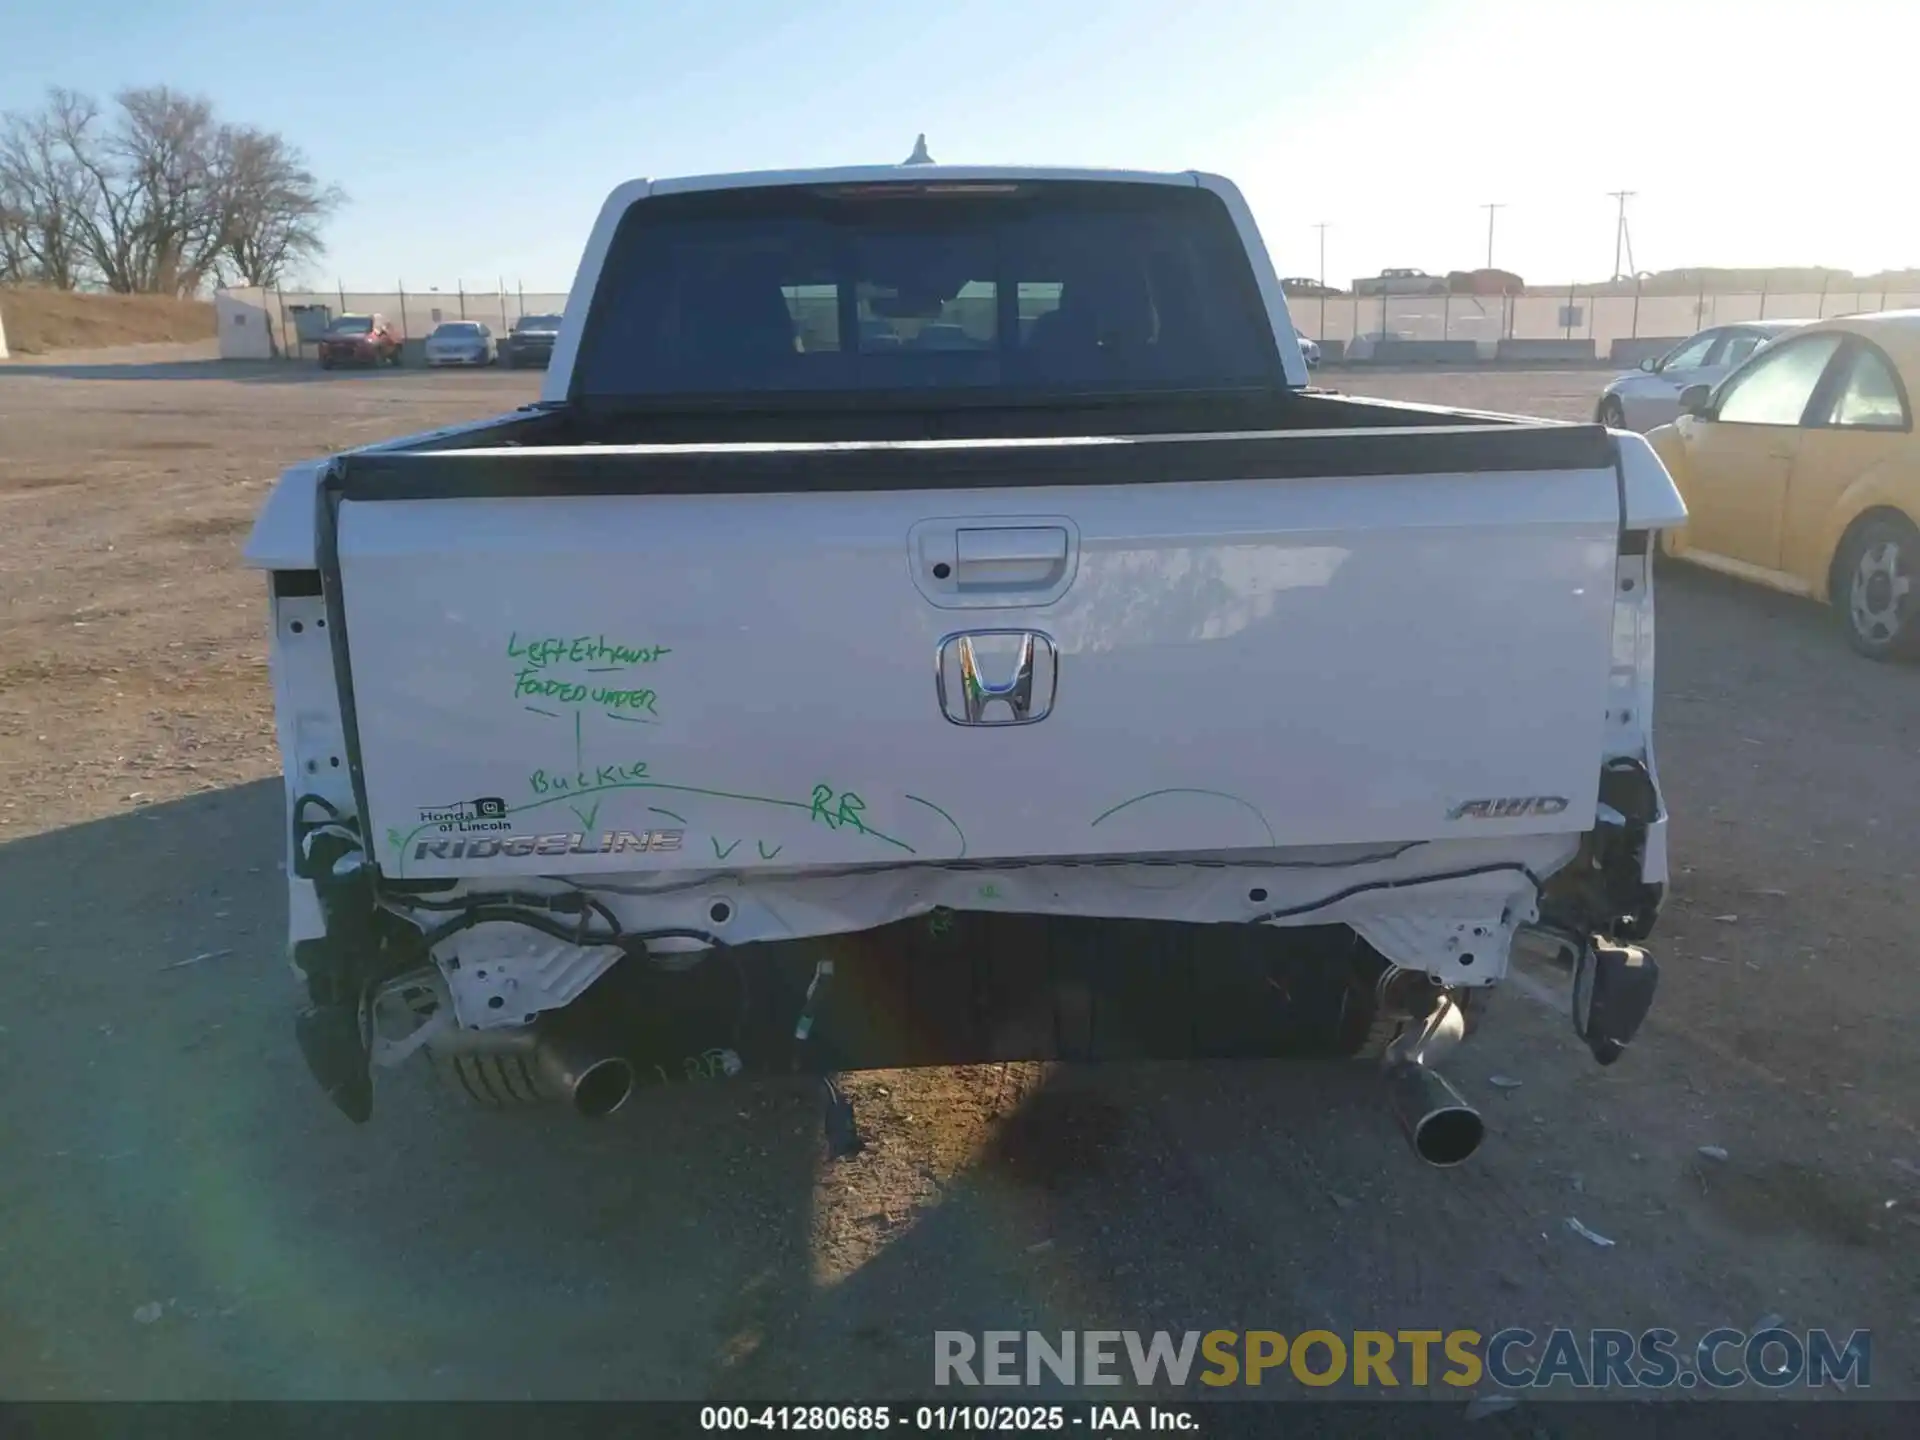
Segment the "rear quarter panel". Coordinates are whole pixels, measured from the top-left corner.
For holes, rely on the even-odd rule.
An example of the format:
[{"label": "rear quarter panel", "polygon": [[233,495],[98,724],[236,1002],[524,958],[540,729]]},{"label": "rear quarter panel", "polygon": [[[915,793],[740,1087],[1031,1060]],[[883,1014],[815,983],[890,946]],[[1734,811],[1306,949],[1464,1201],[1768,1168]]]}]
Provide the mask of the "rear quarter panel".
[{"label": "rear quarter panel", "polygon": [[[1690,493],[1684,440],[1676,423],[1659,426],[1645,433],[1644,439],[1667,471],[1691,514],[1696,498]],[[1675,556],[1683,555],[1687,549],[1687,526],[1683,523],[1662,531],[1661,544],[1665,553]]]},{"label": "rear quarter panel", "polygon": [[1838,548],[1855,521],[1872,510],[1893,510],[1920,526],[1920,445],[1910,433],[1892,436],[1861,436],[1863,441],[1878,440],[1886,450],[1877,456],[1869,452],[1856,458],[1865,468],[1847,467],[1830,485],[1808,486],[1804,502],[1797,469],[1785,534],[1789,571],[1810,584],[1817,599],[1830,600],[1830,573]]}]

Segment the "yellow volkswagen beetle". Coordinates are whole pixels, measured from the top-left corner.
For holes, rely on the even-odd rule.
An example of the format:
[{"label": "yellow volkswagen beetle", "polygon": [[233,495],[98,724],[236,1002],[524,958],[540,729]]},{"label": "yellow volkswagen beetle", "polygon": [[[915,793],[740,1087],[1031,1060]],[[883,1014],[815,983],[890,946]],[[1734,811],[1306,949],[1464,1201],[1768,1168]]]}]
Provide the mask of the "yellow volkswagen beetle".
[{"label": "yellow volkswagen beetle", "polygon": [[1667,553],[1725,573],[1831,604],[1853,649],[1873,659],[1920,656],[1920,455],[1909,397],[1920,374],[1920,310],[1836,318],[1800,328],[1757,353],[1716,387],[1692,386],[1682,393],[1680,418],[1647,434],[1686,500],[1690,520],[1663,540]]}]

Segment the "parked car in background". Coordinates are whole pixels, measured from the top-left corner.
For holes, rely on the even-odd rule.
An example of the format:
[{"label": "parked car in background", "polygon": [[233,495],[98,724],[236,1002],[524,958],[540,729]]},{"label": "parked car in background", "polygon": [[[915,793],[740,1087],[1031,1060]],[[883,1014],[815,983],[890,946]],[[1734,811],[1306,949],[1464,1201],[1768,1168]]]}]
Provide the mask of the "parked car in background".
[{"label": "parked car in background", "polygon": [[498,346],[492,331],[485,324],[474,321],[447,321],[437,326],[427,339],[425,346],[426,361],[429,366],[486,366],[494,364],[498,357]]},{"label": "parked car in background", "polygon": [[1300,346],[1305,363],[1309,369],[1317,368],[1321,361],[1321,350],[1317,342],[1296,330],[1295,334]]},{"label": "parked car in background", "polygon": [[1607,385],[1595,409],[1596,421],[1611,428],[1644,431],[1672,422],[1680,413],[1679,396],[1691,384],[1716,384],[1767,342],[1807,322],[1803,320],[1768,320],[1714,327],[1696,333],[1661,357],[1644,362],[1637,370],[1621,375]]},{"label": "parked car in background", "polygon": [[505,340],[499,347],[499,354],[509,369],[530,366],[544,368],[549,364],[563,317],[557,313],[536,315],[523,315],[513,323]]},{"label": "parked car in background", "polygon": [[400,364],[403,341],[400,334],[382,314],[343,314],[333,319],[317,343],[318,360],[321,368],[332,369],[339,365],[359,365]]},{"label": "parked car in background", "polygon": [[1487,268],[1481,268],[1469,271],[1451,271],[1445,279],[1448,292],[1458,295],[1517,295],[1525,292],[1524,278],[1512,272]]},{"label": "parked car in background", "polygon": [[1327,298],[1339,296],[1343,294],[1337,287],[1326,284],[1316,279],[1303,277],[1284,277],[1280,283],[1284,294],[1290,298]]},{"label": "parked car in background", "polygon": [[1664,540],[1667,553],[1726,573],[1831,604],[1853,649],[1873,659],[1920,658],[1920,446],[1915,443],[1911,398],[1920,382],[1920,312],[1897,312],[1815,322],[1767,344],[1716,388],[1698,382],[1681,393],[1682,416],[1646,436],[1684,495],[1690,520]]},{"label": "parked car in background", "polygon": [[1354,280],[1353,291],[1354,295],[1441,295],[1447,292],[1447,281],[1416,269],[1384,269],[1378,276]]}]

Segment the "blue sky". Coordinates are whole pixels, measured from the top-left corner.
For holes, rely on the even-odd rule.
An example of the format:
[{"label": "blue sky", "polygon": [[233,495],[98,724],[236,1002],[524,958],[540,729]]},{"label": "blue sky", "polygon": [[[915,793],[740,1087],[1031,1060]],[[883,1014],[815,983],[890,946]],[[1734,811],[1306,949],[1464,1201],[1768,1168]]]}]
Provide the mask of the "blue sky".
[{"label": "blue sky", "polygon": [[629,176],[900,160],[922,130],[939,160],[1215,169],[1242,183],[1283,273],[1317,273],[1316,221],[1328,220],[1327,275],[1340,283],[1394,264],[1440,271],[1484,262],[1488,201],[1500,201],[1494,260],[1534,280],[1603,277],[1613,262],[1613,188],[1636,189],[1631,227],[1638,266],[1834,264],[1860,269],[1920,263],[1920,193],[1913,188],[1912,57],[1920,51],[1920,7],[1909,0],[1746,0],[1030,0],[663,3],[659,0],[344,0],[292,10],[230,0],[8,0],[0,57],[0,110],[32,106],[53,83],[104,95],[125,84],[163,82],[211,96],[224,115],[282,131],[352,197],[312,278],[357,287],[487,285],[564,288],[604,192]]}]

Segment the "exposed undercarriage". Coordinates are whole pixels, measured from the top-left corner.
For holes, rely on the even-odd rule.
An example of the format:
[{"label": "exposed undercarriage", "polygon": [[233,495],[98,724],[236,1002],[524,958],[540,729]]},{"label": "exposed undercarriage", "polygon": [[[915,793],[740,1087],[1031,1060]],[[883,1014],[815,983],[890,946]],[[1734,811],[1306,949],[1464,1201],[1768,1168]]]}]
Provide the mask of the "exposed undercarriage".
[{"label": "exposed undercarriage", "polygon": [[[858,1148],[857,1129],[831,1078],[840,1071],[1003,1061],[1302,1057],[1371,1059],[1384,1067],[1394,1107],[1423,1159],[1457,1164],[1479,1144],[1480,1120],[1430,1067],[1464,1036],[1522,929],[1544,937],[1572,964],[1574,1027],[1603,1065],[1619,1057],[1647,1010],[1658,971],[1638,947],[1656,918],[1663,887],[1642,881],[1658,794],[1639,761],[1612,761],[1601,777],[1600,824],[1576,842],[1548,841],[1530,865],[1510,841],[1494,857],[1437,869],[1431,851],[1473,861],[1461,846],[1406,846],[1356,855],[1221,857],[1181,862],[899,867],[739,883],[706,875],[662,884],[523,882],[509,890],[381,881],[364,864],[355,826],[324,801],[302,802],[294,836],[301,877],[314,883],[327,933],[294,948],[310,994],[298,1028],[308,1064],[339,1108],[358,1121],[372,1113],[372,1074],[422,1052],[453,1087],[485,1107],[557,1100],[590,1117],[616,1110],[638,1085],[800,1072],[825,1076],[827,1134],[838,1152]],[[1239,924],[1180,918],[1219,913],[1226,888],[1246,912]]]}]

